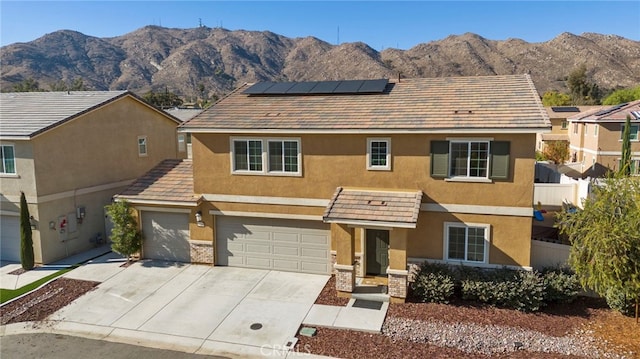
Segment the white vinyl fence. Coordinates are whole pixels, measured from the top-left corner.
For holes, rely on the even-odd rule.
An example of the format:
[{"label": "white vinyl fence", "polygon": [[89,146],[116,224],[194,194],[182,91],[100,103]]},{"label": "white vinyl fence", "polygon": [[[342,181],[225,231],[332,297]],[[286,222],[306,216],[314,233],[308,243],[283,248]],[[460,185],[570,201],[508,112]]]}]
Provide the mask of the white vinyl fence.
[{"label": "white vinyl fence", "polygon": [[569,245],[559,244],[535,240],[531,240],[531,266],[535,269],[539,270],[545,267],[558,266],[566,265],[569,257],[570,247]]}]

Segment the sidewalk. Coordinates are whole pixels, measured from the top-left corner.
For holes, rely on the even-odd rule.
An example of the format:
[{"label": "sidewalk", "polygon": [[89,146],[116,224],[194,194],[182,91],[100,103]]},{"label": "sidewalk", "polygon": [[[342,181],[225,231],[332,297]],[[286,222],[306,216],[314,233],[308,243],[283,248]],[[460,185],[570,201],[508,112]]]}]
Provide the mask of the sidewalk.
[{"label": "sidewalk", "polygon": [[39,280],[61,270],[111,252],[110,245],[104,245],[78,254],[74,255],[53,263],[39,266],[34,269],[18,275],[10,274],[12,272],[22,268],[20,263],[12,262],[1,262],[0,273],[0,288],[14,290]]}]

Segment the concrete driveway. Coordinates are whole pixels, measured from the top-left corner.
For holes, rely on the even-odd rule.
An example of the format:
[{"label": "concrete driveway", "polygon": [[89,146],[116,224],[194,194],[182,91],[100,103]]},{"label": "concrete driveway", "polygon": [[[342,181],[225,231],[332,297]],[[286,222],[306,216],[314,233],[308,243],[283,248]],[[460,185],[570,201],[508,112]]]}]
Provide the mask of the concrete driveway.
[{"label": "concrete driveway", "polygon": [[[280,357],[286,356],[283,348],[292,341],[300,325],[330,276],[227,267],[215,267],[155,261],[140,261],[125,269],[113,265],[108,278],[94,290],[86,294],[50,317],[50,321],[58,321],[59,328],[71,331],[93,331],[96,337],[134,344],[153,342],[153,346],[199,353],[223,355],[227,353]],[[74,278],[91,280],[93,276],[104,276],[107,267],[97,271],[78,272]]]}]

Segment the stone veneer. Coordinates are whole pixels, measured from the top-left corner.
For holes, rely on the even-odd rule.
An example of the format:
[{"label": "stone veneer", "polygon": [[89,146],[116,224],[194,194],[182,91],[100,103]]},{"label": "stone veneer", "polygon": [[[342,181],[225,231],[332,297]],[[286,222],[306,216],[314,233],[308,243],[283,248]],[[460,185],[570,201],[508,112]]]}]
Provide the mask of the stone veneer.
[{"label": "stone veneer", "polygon": [[408,270],[397,270],[387,269],[388,277],[388,292],[389,296],[397,298],[403,298],[403,299],[407,297],[407,284]]},{"label": "stone veneer", "polygon": [[[354,262],[355,270],[355,275],[358,277],[364,277],[363,268],[361,264],[362,260],[362,254],[360,253],[361,254],[356,253],[355,256],[355,264]],[[336,253],[335,251],[331,251],[331,263],[332,273],[330,274],[337,274],[337,272],[335,268],[336,260]]]},{"label": "stone veneer", "polygon": [[201,241],[189,240],[191,263],[214,264],[214,258],[213,243],[209,241]]},{"label": "stone veneer", "polygon": [[339,291],[352,293],[355,287],[355,280],[354,265],[343,265],[335,264],[334,268],[336,272],[336,289]]}]

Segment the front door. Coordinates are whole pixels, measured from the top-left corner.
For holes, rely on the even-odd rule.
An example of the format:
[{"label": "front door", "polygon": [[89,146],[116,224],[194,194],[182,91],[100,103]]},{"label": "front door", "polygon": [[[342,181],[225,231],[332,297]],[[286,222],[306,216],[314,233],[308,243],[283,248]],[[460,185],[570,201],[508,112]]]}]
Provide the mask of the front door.
[{"label": "front door", "polygon": [[368,275],[385,275],[388,265],[389,259],[388,255],[389,241],[389,231],[385,230],[366,229],[366,271]]}]

